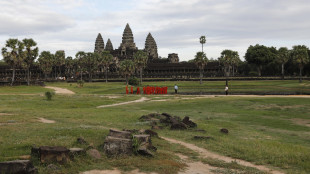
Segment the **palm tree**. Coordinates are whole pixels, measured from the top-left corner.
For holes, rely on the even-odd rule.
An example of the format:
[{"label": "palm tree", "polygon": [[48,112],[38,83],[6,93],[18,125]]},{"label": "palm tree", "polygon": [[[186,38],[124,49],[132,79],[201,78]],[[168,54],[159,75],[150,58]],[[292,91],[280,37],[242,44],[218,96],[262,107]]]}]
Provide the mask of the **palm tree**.
[{"label": "palm tree", "polygon": [[202,53],[203,51],[203,44],[207,43],[206,42],[206,37],[205,36],[201,36],[200,38],[200,42],[202,45]]},{"label": "palm tree", "polygon": [[288,61],[290,58],[290,51],[285,47],[281,47],[280,49],[279,47],[278,53],[276,59],[277,62],[280,63],[281,63],[281,69],[282,79],[284,79],[284,66]]},{"label": "palm tree", "polygon": [[77,52],[75,56],[76,58],[77,69],[80,73],[80,77],[82,81],[83,79],[82,80],[83,75],[83,72],[85,68],[84,67],[84,63],[85,55],[86,53],[82,51],[78,51],[80,52]]},{"label": "palm tree", "polygon": [[85,55],[83,63],[86,68],[87,71],[89,76],[89,82],[92,82],[92,78],[93,74],[97,69],[98,62],[97,64],[98,55],[96,52],[96,54],[92,52],[88,52],[86,53],[85,54]]},{"label": "palm tree", "polygon": [[130,76],[134,73],[135,69],[135,65],[133,61],[131,60],[126,59],[126,60],[120,62],[120,66],[119,68],[121,73],[125,76],[126,82],[127,86],[128,84],[128,80]]},{"label": "palm tree", "polygon": [[300,71],[299,74],[300,78],[299,79],[300,84],[302,81],[302,71],[305,64],[309,63],[309,61],[308,48],[304,45],[296,45],[298,46],[293,46],[292,55],[292,57],[295,63],[297,63],[299,66]]},{"label": "palm tree", "polygon": [[202,84],[203,72],[204,67],[207,65],[208,60],[205,53],[201,52],[197,52],[196,56],[195,57],[194,61],[197,67],[199,68],[200,72],[200,84]]},{"label": "palm tree", "polygon": [[224,64],[224,68],[225,74],[226,77],[230,76],[231,69],[233,62],[234,57],[236,56],[234,52],[235,51],[229,50],[223,50],[221,53],[221,57],[219,58],[220,62]]},{"label": "palm tree", "polygon": [[108,74],[108,70],[110,65],[113,64],[114,60],[114,58],[112,54],[109,53],[111,52],[105,51],[104,51],[99,55],[98,60],[98,64],[99,66],[103,66],[105,72],[105,76],[106,82],[107,83]]},{"label": "palm tree", "polygon": [[136,52],[133,57],[134,57],[134,62],[137,68],[139,69],[140,73],[140,84],[142,84],[142,78],[143,70],[146,66],[147,64],[148,58],[147,54],[143,51],[140,50]]},{"label": "palm tree", "polygon": [[233,72],[232,76],[235,76],[234,72],[235,74],[235,67],[239,67],[237,66],[239,65],[241,61],[239,55],[237,51],[233,51],[232,56],[231,64],[232,66],[232,74]]},{"label": "palm tree", "polygon": [[6,41],[6,43],[5,47],[2,48],[2,52],[3,58],[6,63],[10,65],[13,70],[12,80],[11,83],[11,87],[13,84],[15,79],[15,75],[16,69],[17,67],[21,66],[22,63],[24,58],[25,58],[25,52],[23,51],[24,47],[24,44],[16,39],[10,39]]},{"label": "palm tree", "polygon": [[58,73],[57,77],[60,77],[62,75],[61,72],[61,68],[65,63],[65,51],[63,50],[58,50],[57,52],[56,50],[55,57],[55,66],[56,66],[55,68],[58,66],[59,73]]},{"label": "palm tree", "polygon": [[30,83],[30,77],[31,79],[30,69],[38,55],[38,51],[39,51],[38,47],[34,47],[38,44],[32,39],[23,39],[23,43],[25,46],[26,47],[25,54],[24,64],[23,64],[27,71],[27,84],[29,87]]},{"label": "palm tree", "polygon": [[43,71],[45,78],[46,79],[47,79],[47,75],[51,73],[52,72],[52,68],[53,64],[54,55],[48,51],[44,51],[42,52],[41,52],[39,57],[38,60],[39,66],[42,71]]},{"label": "palm tree", "polygon": [[71,56],[68,56],[65,60],[65,73],[67,77],[67,78],[72,76],[73,75],[72,72],[73,74],[74,61]]}]

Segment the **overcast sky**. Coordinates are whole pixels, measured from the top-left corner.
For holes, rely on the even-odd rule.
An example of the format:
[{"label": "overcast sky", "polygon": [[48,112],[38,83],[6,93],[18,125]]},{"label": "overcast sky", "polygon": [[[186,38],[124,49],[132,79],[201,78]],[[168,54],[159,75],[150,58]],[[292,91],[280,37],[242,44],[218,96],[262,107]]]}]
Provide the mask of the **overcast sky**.
[{"label": "overcast sky", "polygon": [[134,34],[134,41],[139,49],[143,49],[146,37],[149,32],[153,35],[158,47],[159,56],[167,57],[168,53],[178,53],[181,61],[193,59],[197,51],[201,51],[200,36],[205,35],[207,39],[204,49],[208,58],[218,59],[222,50],[227,49],[238,51],[242,60],[249,45],[261,44],[278,47],[286,46],[290,48],[294,45],[304,44],[310,47],[310,0],[204,0],[90,0],[0,0],[0,48],[4,47],[5,41],[11,38],[33,38],[38,44],[40,52],[46,50],[53,52],[57,50],[65,50],[67,56],[74,56],[79,51],[89,52],[94,50],[94,45],[97,34],[101,33],[105,43],[109,37],[115,49],[120,45],[124,28],[128,22]]}]

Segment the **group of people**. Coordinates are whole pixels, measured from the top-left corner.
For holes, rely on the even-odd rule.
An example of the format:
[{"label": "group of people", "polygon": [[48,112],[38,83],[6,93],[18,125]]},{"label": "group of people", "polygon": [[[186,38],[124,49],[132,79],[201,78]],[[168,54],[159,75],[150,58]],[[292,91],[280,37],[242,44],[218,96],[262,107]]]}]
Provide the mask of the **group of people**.
[{"label": "group of people", "polygon": [[[143,94],[148,94],[146,95],[155,94],[167,94],[168,88],[167,86],[163,87],[145,86],[147,87],[143,87]],[[140,94],[141,94],[140,87],[137,87],[135,92],[133,89],[133,86],[131,86],[130,90],[130,94],[135,94],[133,93]],[[127,85],[126,88],[126,94],[129,94],[129,90]]]},{"label": "group of people", "polygon": [[[167,86],[163,87],[145,86],[147,87],[143,87],[143,94],[148,94],[146,95],[155,94],[167,94],[168,87]],[[137,93],[135,94],[141,94],[140,87],[137,87],[135,92],[133,89],[133,86],[131,86],[130,91],[131,94]],[[178,92],[178,87],[175,83],[174,90],[175,88],[175,94],[179,93]],[[228,87],[226,84],[225,89],[225,94],[228,95]],[[126,88],[126,94],[129,94],[129,90],[127,85]]]}]

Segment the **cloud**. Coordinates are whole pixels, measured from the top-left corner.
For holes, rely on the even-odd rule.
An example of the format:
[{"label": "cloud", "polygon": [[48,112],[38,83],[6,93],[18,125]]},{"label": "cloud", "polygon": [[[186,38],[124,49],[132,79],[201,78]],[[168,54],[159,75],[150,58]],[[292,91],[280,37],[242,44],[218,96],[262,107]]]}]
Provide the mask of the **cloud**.
[{"label": "cloud", "polygon": [[40,1],[32,0],[21,1],[17,0],[8,1],[2,0],[0,4],[1,8],[0,23],[0,47],[9,37],[33,37],[44,50],[49,50],[65,49],[68,55],[74,56],[77,51],[93,51],[96,36],[100,32],[106,42],[109,37],[115,49],[119,46],[126,23],[130,24],[133,32],[136,44],[140,49],[144,48],[144,44],[147,33],[151,32],[157,43],[160,55],[166,58],[168,53],[178,52],[181,60],[192,59],[197,51],[202,50],[198,39],[202,35],[206,35],[208,41],[204,46],[208,57],[219,58],[221,50],[228,49],[237,50],[242,58],[249,45],[262,44],[269,46],[285,46],[290,47],[297,44],[303,44],[310,45],[310,36],[308,32],[310,25],[307,18],[310,14],[310,3],[306,0],[297,0],[293,1],[285,0],[263,0],[259,1],[253,0],[221,0],[217,1],[211,0],[142,0],[123,0],[107,1],[95,0],[91,1],[81,0],[44,0]]}]

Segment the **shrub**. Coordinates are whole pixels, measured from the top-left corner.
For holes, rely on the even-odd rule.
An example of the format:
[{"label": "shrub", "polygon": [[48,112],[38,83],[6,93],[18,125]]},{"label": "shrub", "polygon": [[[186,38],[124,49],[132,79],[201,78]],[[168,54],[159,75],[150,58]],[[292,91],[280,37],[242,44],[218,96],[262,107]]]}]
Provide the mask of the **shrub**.
[{"label": "shrub", "polygon": [[135,77],[131,77],[128,82],[130,86],[131,85],[134,86],[138,86],[139,84],[139,79],[138,79]]},{"label": "shrub", "polygon": [[83,80],[79,80],[77,81],[78,87],[83,87],[83,86],[85,82]]},{"label": "shrub", "polygon": [[48,100],[52,100],[52,96],[56,94],[53,92],[47,91],[46,93],[45,91],[45,95],[47,99]]}]

